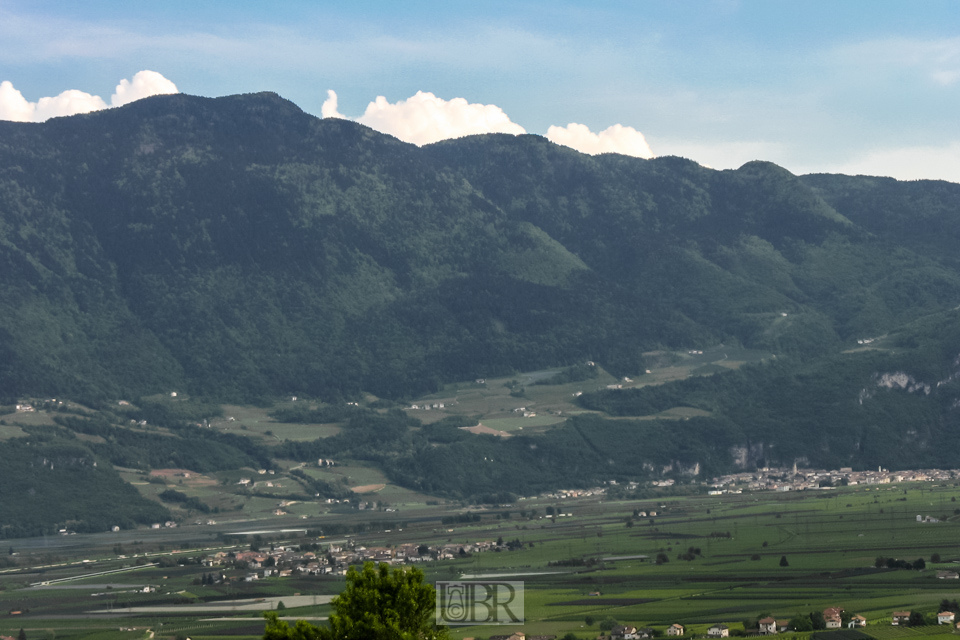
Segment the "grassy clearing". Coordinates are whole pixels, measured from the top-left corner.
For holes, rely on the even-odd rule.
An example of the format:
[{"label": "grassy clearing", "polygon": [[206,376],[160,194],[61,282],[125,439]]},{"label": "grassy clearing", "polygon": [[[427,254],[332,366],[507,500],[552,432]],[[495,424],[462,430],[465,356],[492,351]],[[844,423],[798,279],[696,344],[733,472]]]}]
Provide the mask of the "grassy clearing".
[{"label": "grassy clearing", "polygon": [[12,438],[25,437],[29,435],[19,426],[13,425],[0,425],[0,441],[12,439]]},{"label": "grassy clearing", "polygon": [[[525,373],[507,377],[447,385],[444,391],[419,398],[413,402],[421,409],[406,409],[409,414],[428,424],[451,415],[480,415],[483,424],[495,429],[510,432],[522,428],[541,431],[561,422],[567,416],[584,412],[575,402],[577,393],[600,390],[611,384],[617,384],[624,388],[640,387],[738,368],[745,364],[759,362],[771,357],[770,353],[736,347],[720,345],[700,352],[651,352],[645,355],[650,365],[650,373],[629,380],[616,378],[597,366],[597,378],[559,385],[537,385],[533,383],[557,373],[558,368]],[[655,417],[677,419],[710,414],[683,407],[669,410]],[[514,410],[522,407],[538,414],[536,418],[518,418]],[[430,410],[422,409],[425,403],[431,405]],[[445,404],[442,409],[431,406]]]},{"label": "grassy clearing", "polygon": [[482,423],[490,428],[501,431],[512,432],[539,427],[543,427],[553,425],[563,421],[563,417],[551,415],[537,416],[526,418],[522,417],[504,418],[485,419]]},{"label": "grassy clearing", "polygon": [[267,444],[276,444],[283,441],[310,441],[331,436],[341,432],[338,424],[298,424],[277,422],[268,414],[276,409],[291,407],[293,403],[288,402],[278,404],[271,409],[236,405],[223,405],[223,417],[211,420],[211,426],[220,430],[258,439]]},{"label": "grassy clearing", "polygon": [[53,412],[43,411],[38,411],[34,412],[29,412],[10,414],[3,416],[4,421],[9,425],[21,425],[27,427],[56,426],[56,424],[53,419],[57,414]]}]

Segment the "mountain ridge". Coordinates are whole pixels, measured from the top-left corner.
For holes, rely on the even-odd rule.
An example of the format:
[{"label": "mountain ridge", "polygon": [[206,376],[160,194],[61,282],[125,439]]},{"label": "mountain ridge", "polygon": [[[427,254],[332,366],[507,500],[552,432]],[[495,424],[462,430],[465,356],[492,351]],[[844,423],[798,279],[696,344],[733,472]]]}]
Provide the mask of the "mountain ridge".
[{"label": "mountain ridge", "polygon": [[[447,380],[594,358],[610,360],[613,369],[637,374],[639,362],[619,363],[606,339],[596,340],[571,327],[574,348],[547,348],[541,357],[529,357],[536,349],[518,343],[475,367],[454,364],[435,351],[428,357],[405,358],[402,366],[420,370],[413,386],[385,384],[366,374],[337,386],[329,370],[312,386],[295,382],[309,373],[306,359],[286,355],[299,376],[259,375],[269,358],[251,347],[252,340],[274,339],[271,347],[284,358],[279,333],[312,351],[312,360],[351,361],[345,354],[368,340],[357,333],[364,320],[416,316],[410,296],[444,297],[441,315],[456,318],[440,333],[461,344],[464,339],[496,341],[498,333],[463,316],[491,311],[520,317],[519,326],[529,333],[532,319],[516,300],[542,298],[535,288],[593,288],[600,297],[583,305],[606,304],[614,314],[636,315],[650,328],[628,342],[628,349],[734,339],[762,345],[770,326],[748,328],[752,316],[776,313],[775,307],[813,306],[804,321],[823,328],[828,342],[851,338],[855,329],[837,325],[835,312],[816,308],[818,268],[844,251],[876,254],[870,243],[892,243],[908,225],[897,221],[924,185],[892,183],[901,202],[882,219],[865,217],[841,188],[875,198],[866,184],[891,185],[885,180],[793,175],[778,166],[758,161],[719,173],[680,158],[635,159],[612,154],[590,157],[535,136],[481,135],[416,147],[347,120],[316,119],[274,93],[222,97],[157,96],[115,109],[35,124],[5,123],[0,132],[4,185],[4,260],[14,288],[27,284],[50,315],[75,306],[75,321],[91,318],[90,309],[127,327],[115,335],[141,345],[160,365],[151,367],[153,382],[123,390],[134,394],[179,384],[215,396],[225,391],[196,381],[219,373],[210,361],[244,352],[245,365],[224,372],[242,380],[230,394],[245,395],[262,386],[269,393],[355,393],[362,388],[392,395],[427,390],[438,383],[430,368]],[[934,269],[951,295],[958,290],[946,246],[935,257],[917,253],[933,234],[905,234],[915,245],[900,257],[918,269]],[[958,186],[932,185],[939,194],[931,209],[942,245],[959,234],[953,208]],[[490,304],[450,303],[448,288],[466,282]],[[245,299],[280,311],[236,317]],[[22,329],[1,342],[9,353],[28,340]],[[197,357],[198,348],[225,340],[234,345]],[[31,385],[13,384],[7,372],[6,394],[27,392]],[[325,325],[324,338],[310,329],[307,317]],[[484,285],[485,278],[505,278],[497,292]],[[547,317],[559,309],[545,302],[536,315]],[[827,200],[860,215],[857,224]],[[637,331],[606,327],[598,325],[622,338]],[[60,383],[44,387],[50,393],[69,389]],[[506,327],[505,318],[487,318],[493,326]],[[665,288],[696,293],[667,295]],[[9,317],[0,330],[16,329]],[[11,305],[17,315],[30,305]],[[930,258],[951,272],[938,272]]]}]

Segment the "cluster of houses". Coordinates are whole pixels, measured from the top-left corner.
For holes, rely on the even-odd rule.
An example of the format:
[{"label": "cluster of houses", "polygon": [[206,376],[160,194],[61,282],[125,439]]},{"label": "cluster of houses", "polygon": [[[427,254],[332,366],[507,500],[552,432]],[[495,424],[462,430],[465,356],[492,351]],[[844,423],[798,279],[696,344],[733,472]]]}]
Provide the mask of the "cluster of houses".
[{"label": "cluster of houses", "polygon": [[37,406],[28,402],[20,402],[15,404],[15,411],[18,413],[30,413],[37,412],[39,406],[39,410],[46,410],[59,408],[64,406],[64,401],[53,398],[48,400],[40,400],[37,404]]},{"label": "cluster of houses", "polygon": [[[826,629],[831,630],[840,629],[845,626],[850,629],[863,628],[867,623],[866,618],[860,615],[851,616],[844,626],[843,617],[844,609],[839,607],[831,607],[822,611]],[[651,628],[641,628],[625,625],[617,625],[612,628],[610,635],[611,640],[643,640],[655,637],[655,631]],[[752,635],[774,635],[790,631],[789,620],[778,620],[773,617],[766,617],[759,620],[757,629]],[[708,638],[726,638],[731,636],[731,630],[726,624],[715,624],[708,628],[706,634]],[[687,631],[683,625],[675,623],[666,628],[666,635],[676,637],[684,636]],[[904,624],[909,618],[911,612],[894,612],[893,624]],[[953,621],[953,613],[946,612],[940,614],[946,622],[941,622],[942,625]]]},{"label": "cluster of houses", "polygon": [[713,478],[708,488],[708,494],[719,495],[727,493],[739,493],[744,490],[759,491],[765,490],[780,491],[815,490],[843,484],[851,486],[858,485],[874,485],[905,482],[934,481],[953,481],[960,477],[960,470],[952,469],[912,470],[890,471],[882,468],[875,471],[854,471],[849,466],[835,470],[809,469],[798,469],[795,464],[792,469],[782,468],[763,468],[756,471],[730,474]]},{"label": "cluster of houses", "polygon": [[[840,607],[831,607],[822,611],[826,630],[839,630],[845,626],[849,629],[856,629],[865,627],[867,623],[866,617],[859,615],[850,616],[844,624],[844,609]],[[772,617],[766,617],[759,620],[756,635],[774,635],[785,632],[790,631],[789,620],[778,620]],[[893,611],[891,618],[891,626],[905,626],[909,624],[912,613],[911,611]],[[731,636],[728,625],[716,624],[707,629],[707,637],[712,638],[723,638]],[[943,611],[937,614],[937,621],[939,625],[953,625],[955,621],[955,612]],[[635,635],[630,638],[641,638],[649,636]],[[955,626],[960,629],[960,623]],[[668,635],[674,635],[668,630]],[[623,640],[627,640],[626,635]]]},{"label": "cluster of houses", "polygon": [[543,493],[539,497],[543,499],[553,499],[557,500],[570,499],[574,499],[593,496],[603,496],[606,492],[606,487],[596,487],[588,489],[579,489],[559,490],[552,492]]},{"label": "cluster of houses", "polygon": [[[610,632],[610,636],[611,640],[634,640],[649,639],[654,637],[655,633],[654,629],[650,628],[639,628],[627,625],[615,625]],[[684,635],[686,630],[684,626],[676,623],[667,628],[666,633],[669,636],[679,637]]]},{"label": "cluster of houses", "polygon": [[431,409],[436,410],[443,410],[446,406],[446,402],[433,402],[435,403],[414,404],[410,405],[409,410],[419,410],[430,411]]},{"label": "cluster of houses", "polygon": [[[891,619],[891,626],[908,626],[913,611],[893,611]],[[947,611],[942,611],[937,614],[937,621],[938,625],[954,625],[956,616],[955,612]],[[960,628],[960,624],[956,624],[956,628]]]},{"label": "cluster of houses", "polygon": [[301,551],[297,548],[279,546],[267,551],[247,551],[235,553],[220,552],[206,557],[203,561],[205,567],[231,566],[248,570],[244,581],[253,581],[268,577],[287,577],[295,575],[345,575],[349,566],[366,562],[397,564],[419,563],[440,560],[449,560],[469,554],[498,550],[498,545],[490,540],[466,544],[430,545],[405,544],[392,547],[366,547],[361,545],[329,544],[325,552]]},{"label": "cluster of houses", "polygon": [[[643,628],[639,629],[635,627],[623,625],[615,625],[610,632],[610,636],[611,640],[634,640],[654,638],[654,631],[652,628]],[[527,635],[522,631],[518,631],[505,635],[494,635],[490,636],[489,640],[556,640],[557,636],[553,635]],[[684,627],[678,624],[674,624],[669,627],[666,632],[668,636],[683,636],[685,631]],[[474,640],[471,638],[464,638],[464,640]]]}]

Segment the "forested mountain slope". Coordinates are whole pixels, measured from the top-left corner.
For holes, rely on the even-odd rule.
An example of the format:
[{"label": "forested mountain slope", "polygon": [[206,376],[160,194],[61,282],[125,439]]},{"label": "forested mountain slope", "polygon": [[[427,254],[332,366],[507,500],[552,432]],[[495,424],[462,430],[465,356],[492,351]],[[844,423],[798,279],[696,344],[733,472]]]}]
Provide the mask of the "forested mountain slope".
[{"label": "forested mountain slope", "polygon": [[445,381],[594,359],[616,372],[642,372],[641,352],[659,345],[685,347],[732,340],[802,357],[831,352],[854,337],[876,334],[960,302],[960,283],[954,251],[960,230],[960,185],[827,176],[798,178],[769,163],[752,162],[736,171],[713,171],[679,158],[644,160],[613,155],[589,157],[532,136],[478,136],[417,148],[348,121],[316,119],[271,93],[214,99],[162,95],[117,109],[34,124],[0,123],[0,387],[5,397],[42,393],[116,397],[179,387],[214,397],[246,400],[283,393],[306,393],[330,398],[364,389],[393,397],[435,388]]}]

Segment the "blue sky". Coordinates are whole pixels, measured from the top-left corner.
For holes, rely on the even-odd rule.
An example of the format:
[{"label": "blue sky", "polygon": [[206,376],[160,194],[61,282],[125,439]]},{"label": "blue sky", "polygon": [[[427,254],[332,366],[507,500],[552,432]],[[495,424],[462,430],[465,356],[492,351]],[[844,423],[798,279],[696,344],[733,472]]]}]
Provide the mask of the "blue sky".
[{"label": "blue sky", "polygon": [[[753,159],[771,160],[798,174],[821,171],[890,175],[905,179],[927,177],[960,181],[960,3],[953,1],[690,0],[665,2],[380,2],[112,1],[68,2],[0,0],[0,76],[32,103],[72,88],[109,99],[119,81],[146,69],[160,73],[185,93],[209,96],[271,90],[319,116],[329,89],[337,92],[339,114],[357,119],[379,95],[396,104],[423,90],[447,102],[460,97],[473,104],[496,105],[511,122],[531,133],[546,134],[550,127],[578,123],[596,133],[618,124],[641,131],[654,155],[682,155],[717,168],[731,168]],[[386,118],[410,117],[408,111],[386,112]]]}]

